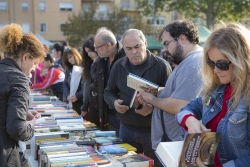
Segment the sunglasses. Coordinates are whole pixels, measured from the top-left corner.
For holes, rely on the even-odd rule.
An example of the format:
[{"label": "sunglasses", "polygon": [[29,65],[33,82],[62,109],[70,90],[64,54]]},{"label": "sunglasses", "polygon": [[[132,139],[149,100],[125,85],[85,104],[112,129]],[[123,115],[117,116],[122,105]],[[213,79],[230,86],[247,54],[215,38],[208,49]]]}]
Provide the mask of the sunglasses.
[{"label": "sunglasses", "polygon": [[216,63],[212,61],[209,59],[207,59],[207,63],[213,70],[215,67],[215,66],[219,69],[224,71],[229,69],[229,65],[231,64],[230,60],[229,62],[222,61],[216,62]]}]

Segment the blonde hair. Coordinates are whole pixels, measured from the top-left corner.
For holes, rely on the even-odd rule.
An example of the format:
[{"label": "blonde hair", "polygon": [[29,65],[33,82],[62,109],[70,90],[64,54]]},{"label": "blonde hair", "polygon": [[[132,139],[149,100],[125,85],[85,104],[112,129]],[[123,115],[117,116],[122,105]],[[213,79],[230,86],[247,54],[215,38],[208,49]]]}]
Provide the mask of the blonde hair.
[{"label": "blonde hair", "polygon": [[213,89],[221,85],[220,81],[218,77],[214,72],[212,68],[208,66],[207,62],[209,49],[215,47],[230,60],[234,67],[233,68],[234,82],[237,86],[233,88],[233,94],[231,98],[233,101],[233,108],[235,109],[242,95],[243,95],[246,101],[250,104],[250,83],[249,85],[250,77],[250,31],[244,26],[238,23],[230,23],[226,24],[221,22],[220,28],[216,29],[212,33],[208,38],[204,46],[204,54],[202,70],[202,74],[204,86],[204,96],[203,103],[207,97]]},{"label": "blonde hair", "polygon": [[46,55],[44,48],[41,42],[36,38],[34,34],[30,33],[26,34],[22,34],[22,29],[20,25],[12,23],[3,27],[0,31],[0,51],[4,52],[6,56],[7,57],[11,57],[14,59],[18,59],[24,55],[22,54],[29,53],[31,59],[35,58],[39,58],[40,60],[44,60],[43,59]]}]

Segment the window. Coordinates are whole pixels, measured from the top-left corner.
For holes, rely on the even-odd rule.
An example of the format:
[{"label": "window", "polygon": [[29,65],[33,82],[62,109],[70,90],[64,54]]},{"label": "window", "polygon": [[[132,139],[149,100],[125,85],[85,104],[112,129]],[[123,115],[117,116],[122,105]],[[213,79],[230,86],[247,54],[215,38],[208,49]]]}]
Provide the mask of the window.
[{"label": "window", "polygon": [[62,31],[66,26],[66,24],[65,23],[61,23],[60,26],[60,30],[63,34],[63,31]]},{"label": "window", "polygon": [[30,31],[30,24],[28,23],[22,23],[22,32],[25,33],[29,33]]},{"label": "window", "polygon": [[47,32],[47,28],[46,23],[41,23],[40,26],[40,32]]},{"label": "window", "polygon": [[6,11],[7,9],[7,2],[5,1],[0,1],[0,11]]},{"label": "window", "polygon": [[73,3],[69,2],[63,2],[59,3],[59,5],[60,11],[73,11]]},{"label": "window", "polygon": [[164,26],[165,24],[165,17],[156,17],[155,16],[154,21],[152,17],[147,17],[147,24],[149,25],[160,26]]},{"label": "window", "polygon": [[22,11],[28,11],[28,2],[21,2]]},{"label": "window", "polygon": [[106,4],[100,4],[99,7],[99,16],[103,18],[103,19],[107,19],[108,15],[108,5]]},{"label": "window", "polygon": [[39,4],[39,10],[41,11],[45,11],[46,9],[46,2],[44,1],[40,1]]},{"label": "window", "polygon": [[89,12],[90,10],[90,4],[84,4],[83,7],[83,11],[85,12]]},{"label": "window", "polygon": [[121,0],[120,7],[121,8],[130,8],[130,0]]}]

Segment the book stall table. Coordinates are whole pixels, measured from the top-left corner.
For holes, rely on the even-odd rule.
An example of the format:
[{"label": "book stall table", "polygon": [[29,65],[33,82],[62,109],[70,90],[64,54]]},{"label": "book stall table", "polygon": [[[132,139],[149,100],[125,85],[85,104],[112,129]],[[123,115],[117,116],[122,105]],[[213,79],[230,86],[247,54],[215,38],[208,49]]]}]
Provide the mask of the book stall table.
[{"label": "book stall table", "polygon": [[90,165],[89,166],[111,167],[136,166],[144,166],[153,167],[153,160],[142,154],[136,154],[136,148],[122,141],[118,136],[117,138],[115,131],[100,131],[93,123],[86,121],[73,110],[67,108],[67,104],[58,100],[54,97],[37,94],[35,95],[31,95],[30,104],[30,109],[39,111],[41,114],[41,118],[37,119],[35,126],[35,133],[30,141],[23,142],[19,141],[20,152],[22,152],[22,159],[25,159],[24,163],[30,167],[38,167],[75,166],[73,165],[82,166]]}]

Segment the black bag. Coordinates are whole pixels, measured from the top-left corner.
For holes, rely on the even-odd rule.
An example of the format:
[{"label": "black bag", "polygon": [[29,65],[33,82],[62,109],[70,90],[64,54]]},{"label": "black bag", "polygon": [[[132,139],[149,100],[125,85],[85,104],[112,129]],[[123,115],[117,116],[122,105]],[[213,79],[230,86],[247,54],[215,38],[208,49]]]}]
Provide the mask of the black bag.
[{"label": "black bag", "polygon": [[90,101],[92,104],[94,108],[98,110],[99,109],[98,100],[98,89],[92,82],[90,85]]}]

